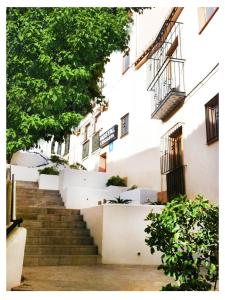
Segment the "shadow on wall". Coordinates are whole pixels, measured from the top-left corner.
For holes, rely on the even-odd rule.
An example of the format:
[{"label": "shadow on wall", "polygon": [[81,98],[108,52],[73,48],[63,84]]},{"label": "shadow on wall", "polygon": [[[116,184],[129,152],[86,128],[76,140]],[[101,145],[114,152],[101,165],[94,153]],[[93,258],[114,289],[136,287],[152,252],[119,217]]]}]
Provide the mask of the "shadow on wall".
[{"label": "shadow on wall", "polygon": [[155,147],[138,153],[132,156],[119,160],[112,161],[107,162],[107,172],[123,177],[128,177],[128,187],[135,184],[139,187],[148,187],[156,191],[161,191],[160,180],[160,151],[159,147]]},{"label": "shadow on wall", "polygon": [[186,136],[185,133],[185,126],[184,129],[184,164],[186,165],[185,170],[186,192],[189,198],[193,198],[198,194],[202,194],[211,201],[218,203],[219,197],[219,141],[215,142],[210,145],[207,145],[206,136],[206,130],[205,123],[203,123]]}]

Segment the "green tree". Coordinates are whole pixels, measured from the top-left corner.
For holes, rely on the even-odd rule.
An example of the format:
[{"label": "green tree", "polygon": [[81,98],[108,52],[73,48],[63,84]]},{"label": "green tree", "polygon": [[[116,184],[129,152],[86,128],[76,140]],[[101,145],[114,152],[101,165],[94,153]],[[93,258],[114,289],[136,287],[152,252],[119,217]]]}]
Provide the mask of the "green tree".
[{"label": "green tree", "polygon": [[163,253],[161,258],[162,262],[158,269],[163,269],[166,275],[173,276],[177,283],[174,287],[170,284],[162,288],[165,290],[210,290],[213,282],[215,290],[218,277],[218,226],[219,214],[217,206],[209,203],[210,201],[199,195],[193,200],[189,199],[185,196],[178,196],[166,205],[161,214],[150,213],[147,218],[150,223],[145,230],[148,235],[145,241],[150,247],[152,255],[157,250]]},{"label": "green tree", "polygon": [[[91,101],[101,102],[104,98],[98,84],[104,73],[104,66],[109,60],[110,54],[114,51],[126,51],[129,39],[129,27],[132,22],[131,8],[102,8],[8,8],[7,13],[7,157],[10,158],[13,153],[21,149],[27,149],[37,144],[39,139],[50,140],[53,136],[56,141],[62,142],[65,136],[71,132],[71,128],[75,127],[80,121],[92,108]],[[134,8],[134,10],[141,13],[144,9]]]}]

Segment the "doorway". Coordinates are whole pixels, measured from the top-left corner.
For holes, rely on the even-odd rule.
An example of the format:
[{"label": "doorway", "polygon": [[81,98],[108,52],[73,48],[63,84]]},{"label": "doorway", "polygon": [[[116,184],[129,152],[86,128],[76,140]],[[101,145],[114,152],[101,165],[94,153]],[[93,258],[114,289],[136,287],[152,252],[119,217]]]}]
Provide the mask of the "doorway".
[{"label": "doorway", "polygon": [[105,154],[100,155],[99,163],[99,167],[98,171],[101,172],[106,172],[107,168],[107,153],[103,153]]}]

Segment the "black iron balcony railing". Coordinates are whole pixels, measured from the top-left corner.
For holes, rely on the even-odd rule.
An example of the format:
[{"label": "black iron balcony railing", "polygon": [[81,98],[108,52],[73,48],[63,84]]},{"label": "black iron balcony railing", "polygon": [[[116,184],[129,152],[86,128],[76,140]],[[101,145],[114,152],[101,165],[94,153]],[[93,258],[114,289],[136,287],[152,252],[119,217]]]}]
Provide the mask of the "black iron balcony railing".
[{"label": "black iron balcony railing", "polygon": [[185,98],[184,77],[184,59],[169,58],[164,65],[159,71],[155,77],[152,81],[148,89],[154,92],[152,106],[152,118],[164,120],[176,107],[182,104]]},{"label": "black iron balcony railing", "polygon": [[152,118],[164,120],[171,114],[174,109],[182,103],[185,97],[184,78],[184,60],[182,56],[182,41],[181,43],[182,28],[183,24],[179,22],[168,22],[162,33],[156,43],[156,51],[151,56],[149,61],[148,84],[148,90],[153,91],[152,112]]}]

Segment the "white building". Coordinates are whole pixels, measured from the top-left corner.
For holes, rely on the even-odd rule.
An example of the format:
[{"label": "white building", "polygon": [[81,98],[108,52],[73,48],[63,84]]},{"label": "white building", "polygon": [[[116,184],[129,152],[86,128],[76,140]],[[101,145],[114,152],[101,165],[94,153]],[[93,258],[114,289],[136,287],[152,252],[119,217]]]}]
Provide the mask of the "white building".
[{"label": "white building", "polygon": [[112,54],[106,68],[104,79],[103,93],[108,103],[106,107],[95,107],[93,113],[86,116],[80,124],[76,132],[62,149],[57,149],[57,142],[54,147],[49,143],[42,143],[43,152],[49,155],[55,151],[68,157],[71,164],[77,162],[81,163],[89,170],[105,172],[127,178],[128,186],[135,184],[139,187],[148,187],[158,192],[159,199],[166,199],[166,194],[170,197],[174,194],[185,193],[190,197],[194,197],[198,194],[202,194],[212,201],[218,202],[218,163],[219,79],[218,71],[219,57],[218,38],[216,34],[219,28],[219,20],[220,10],[213,7],[198,8],[194,7],[177,8],[173,7],[148,9],[141,15],[135,14],[131,34],[129,55],[117,52]]}]

